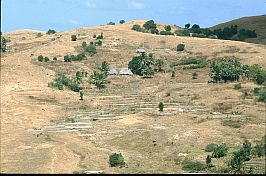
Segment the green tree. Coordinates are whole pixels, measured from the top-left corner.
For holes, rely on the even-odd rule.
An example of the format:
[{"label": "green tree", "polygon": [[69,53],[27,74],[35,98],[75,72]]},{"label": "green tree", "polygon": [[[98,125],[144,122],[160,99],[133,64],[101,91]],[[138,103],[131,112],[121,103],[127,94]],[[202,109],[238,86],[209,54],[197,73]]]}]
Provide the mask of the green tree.
[{"label": "green tree", "polygon": [[120,20],[120,24],[124,24],[125,22],[125,20]]},{"label": "green tree", "polygon": [[71,39],[72,41],[76,41],[77,40],[77,36],[75,35],[71,35]]},{"label": "green tree", "polygon": [[43,62],[44,60],[44,58],[41,54],[39,57],[38,55],[38,60],[39,62]]},{"label": "green tree", "polygon": [[145,23],[143,26],[146,30],[156,29],[157,27],[157,26],[154,22],[153,20],[150,20],[146,22]]},{"label": "green tree", "polygon": [[134,74],[142,76],[151,74],[154,74],[152,67],[154,64],[154,60],[153,58],[148,56],[147,54],[142,54],[144,55],[132,57],[134,58],[129,62],[128,67],[132,72]]},{"label": "green tree", "polygon": [[185,44],[178,44],[177,47],[177,51],[184,51],[185,47]]},{"label": "green tree", "polygon": [[115,25],[115,23],[114,22],[110,22],[106,25]]},{"label": "green tree", "polygon": [[102,62],[100,69],[105,75],[108,75],[108,73],[110,70],[110,68],[108,62],[104,61],[105,62]]},{"label": "green tree", "polygon": [[171,27],[172,26],[168,25],[164,27],[165,29],[165,31],[169,31],[170,33],[171,29]]},{"label": "green tree", "polygon": [[6,52],[7,46],[6,45],[7,41],[6,38],[1,36],[1,52]]},{"label": "green tree", "polygon": [[76,80],[79,85],[82,81],[82,77],[83,77],[81,72],[79,71],[77,71],[76,74]]},{"label": "green tree", "polygon": [[172,71],[171,77],[174,78],[176,77],[176,75],[175,71]]},{"label": "green tree", "polygon": [[206,164],[209,168],[211,166],[212,158],[210,155],[207,155],[206,160]]},{"label": "green tree", "polygon": [[124,167],[125,165],[124,157],[123,157],[121,153],[117,154],[118,153],[115,153],[109,156],[109,163],[111,167]]},{"label": "green tree", "polygon": [[87,52],[92,55],[93,55],[97,53],[96,51],[96,47],[93,45],[88,45],[90,46],[85,47],[85,52]]},{"label": "green tree", "polygon": [[136,24],[137,25],[133,25],[132,30],[139,31],[141,30],[141,26]]},{"label": "green tree", "polygon": [[92,75],[91,76],[92,81],[91,82],[99,89],[105,88],[105,86],[108,82],[107,79],[107,75],[104,73],[100,71],[94,71]]},{"label": "green tree", "polygon": [[84,91],[80,91],[80,100],[83,100],[84,93],[82,92]]},{"label": "green tree", "polygon": [[159,111],[161,111],[162,112],[164,108],[164,105],[161,101],[159,104]]},{"label": "green tree", "polygon": [[187,29],[191,28],[190,27],[190,24],[186,24],[185,27]]},{"label": "green tree", "polygon": [[49,29],[47,32],[48,35],[53,34],[57,33],[56,32],[55,30]]},{"label": "green tree", "polygon": [[84,49],[87,45],[87,44],[84,40],[84,42],[82,42],[82,46]]},{"label": "green tree", "polygon": [[220,145],[214,149],[213,154],[212,152],[212,157],[216,158],[220,158],[226,156],[228,151],[228,149],[226,145],[227,144],[223,144],[221,145]]}]

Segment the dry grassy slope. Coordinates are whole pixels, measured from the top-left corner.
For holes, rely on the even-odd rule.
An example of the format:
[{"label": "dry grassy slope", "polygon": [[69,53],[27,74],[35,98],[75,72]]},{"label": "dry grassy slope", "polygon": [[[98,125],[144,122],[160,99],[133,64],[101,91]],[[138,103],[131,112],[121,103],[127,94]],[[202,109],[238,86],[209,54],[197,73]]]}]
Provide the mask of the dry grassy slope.
[{"label": "dry grassy slope", "polygon": [[228,22],[217,25],[211,28],[212,29],[217,29],[222,28],[233,25],[238,25],[239,30],[240,29],[243,28],[252,30],[256,30],[256,32],[258,35],[258,37],[254,39],[247,39],[246,41],[248,42],[262,44],[266,45],[266,32],[265,28],[266,24],[266,15],[262,15],[260,16],[256,16],[246,17],[238,19]]},{"label": "dry grassy slope", "polygon": [[[90,28],[83,28],[72,31],[60,32],[54,35],[47,35],[43,33],[42,37],[36,38],[37,31],[18,31],[5,34],[4,36],[10,39],[9,47],[10,51],[2,55],[1,62],[1,172],[60,173],[70,173],[76,170],[86,169],[91,170],[102,170],[113,173],[158,172],[166,173],[181,172],[181,166],[171,162],[179,152],[187,152],[191,154],[199,148],[204,148],[205,144],[213,141],[226,142],[233,146],[235,140],[239,145],[243,136],[253,140],[258,139],[263,135],[263,119],[262,115],[263,105],[259,103],[254,105],[253,100],[239,101],[240,92],[231,89],[232,84],[216,85],[205,85],[197,87],[194,83],[206,83],[208,79],[208,69],[197,70],[200,79],[192,81],[190,76],[193,70],[177,71],[177,79],[170,79],[170,73],[158,74],[152,79],[145,80],[138,78],[110,78],[112,82],[103,92],[97,90],[93,87],[86,91],[84,103],[79,101],[78,94],[68,91],[60,91],[46,87],[48,82],[52,81],[56,72],[63,71],[73,75],[79,69],[90,71],[98,67],[103,60],[107,60],[115,68],[127,67],[128,62],[134,54],[136,48],[144,45],[148,52],[153,52],[158,57],[165,58],[169,63],[176,61],[185,56],[203,55],[211,59],[227,55],[236,55],[244,64],[260,64],[266,68],[265,56],[266,52],[265,46],[240,42],[205,39],[185,37],[161,36],[131,31],[132,23],[141,23],[138,21],[116,26],[102,26]],[[134,94],[155,95],[155,103],[163,97],[168,90],[176,101],[181,99],[176,94],[185,94],[190,93],[199,96],[187,104],[204,105],[212,109],[217,102],[224,102],[236,106],[231,110],[240,111],[249,116],[253,124],[247,125],[239,130],[221,126],[219,120],[208,120],[198,124],[204,116],[197,120],[190,114],[167,116],[158,118],[145,114],[130,115],[119,121],[104,121],[94,122],[93,132],[96,136],[92,138],[80,138],[75,133],[69,134],[44,134],[37,137],[38,132],[34,129],[53,124],[51,120],[55,120],[72,115],[82,114],[84,109],[88,109],[93,113],[99,111],[99,108],[108,108],[107,103],[111,104],[115,101],[119,102],[124,100],[114,100],[124,94]],[[104,31],[104,45],[98,48],[98,52],[95,56],[81,62],[63,63],[63,56],[67,54],[78,54],[77,47],[84,41],[91,42],[93,34],[99,34]],[[122,151],[130,167],[122,169],[109,168],[107,162],[109,153]],[[134,127],[148,129],[147,133],[139,134],[127,132],[118,138],[111,135],[105,137],[101,135],[101,131],[105,129],[109,130],[130,129]],[[161,143],[159,148],[155,150],[146,139],[157,139],[162,142],[167,142],[166,139],[177,135],[177,148],[165,147]],[[51,58],[55,56],[59,58],[59,62],[36,63],[37,56],[42,54]],[[186,43],[186,52],[176,54],[175,48],[178,43]],[[81,34],[77,42],[70,42],[71,34]],[[106,104],[101,101],[105,94],[112,96],[113,100],[108,101],[108,96]],[[167,127],[164,132],[149,126],[159,126],[163,125]],[[243,87],[251,89],[256,85],[243,83]],[[197,141],[194,136],[195,129],[200,135]],[[232,136],[228,135],[228,130],[233,130]],[[214,134],[220,136],[217,138],[208,134]],[[212,95],[216,91],[216,96]],[[98,145],[99,140],[102,145]]]}]

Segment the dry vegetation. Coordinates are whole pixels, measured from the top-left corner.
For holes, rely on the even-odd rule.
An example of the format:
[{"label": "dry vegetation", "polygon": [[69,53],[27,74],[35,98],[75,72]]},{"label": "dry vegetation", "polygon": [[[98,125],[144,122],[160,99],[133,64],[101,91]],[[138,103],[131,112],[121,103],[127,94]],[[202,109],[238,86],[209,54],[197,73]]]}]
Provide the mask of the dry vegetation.
[{"label": "dry vegetation", "polygon": [[[18,31],[3,35],[12,41],[8,44],[9,51],[1,56],[1,173],[72,173],[76,171],[101,171],[105,173],[183,173],[181,162],[185,159],[204,162],[208,153],[203,150],[208,143],[226,143],[230,148],[241,147],[244,138],[254,142],[265,135],[265,118],[264,103],[255,103],[253,96],[242,99],[242,91],[232,89],[235,83],[219,84],[208,84],[209,76],[209,68],[190,70],[176,69],[176,77],[172,79],[170,66],[165,73],[158,73],[153,78],[145,79],[135,76],[116,76],[107,78],[111,81],[105,89],[98,90],[87,81],[84,101],[79,101],[79,94],[68,90],[60,91],[47,86],[58,72],[63,72],[73,76],[79,69],[90,73],[104,61],[110,63],[110,68],[125,68],[134,55],[136,48],[144,46],[148,53],[154,53],[155,57],[165,59],[169,65],[186,57],[202,56],[209,60],[224,56],[237,56],[243,64],[259,64],[266,68],[266,46],[241,42],[187,37],[161,36],[138,32],[130,30],[133,24],[141,24],[145,21],[134,21],[122,25],[85,28],[67,32],[60,32],[53,35],[44,34],[37,38],[38,31]],[[103,46],[97,47],[97,54],[79,62],[65,63],[63,57],[68,54],[78,55],[83,41],[89,42],[94,40],[92,35],[104,32]],[[119,168],[111,168],[108,163],[109,155],[116,152],[123,154],[127,167]],[[44,63],[36,62],[39,54],[50,58],[57,57],[59,61],[52,61]],[[222,124],[227,118],[241,123],[241,127],[237,128]],[[257,85],[247,81],[242,81],[242,89],[253,90]],[[186,43],[186,51],[179,53],[175,52],[178,43]],[[158,108],[159,101],[164,103],[164,111],[159,113]],[[76,42],[72,42],[70,37],[75,34],[80,34]],[[198,72],[198,79],[191,79],[192,72]],[[214,159],[213,164],[224,165],[222,161]],[[265,163],[263,158],[257,162]],[[154,139],[157,145],[154,147]],[[170,92],[170,96],[165,95]]]}]

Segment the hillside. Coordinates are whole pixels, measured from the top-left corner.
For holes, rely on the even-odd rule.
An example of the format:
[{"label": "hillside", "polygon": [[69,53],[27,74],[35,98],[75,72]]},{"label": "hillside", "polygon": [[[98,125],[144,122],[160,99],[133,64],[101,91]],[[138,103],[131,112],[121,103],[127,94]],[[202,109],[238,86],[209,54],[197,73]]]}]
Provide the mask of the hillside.
[{"label": "hillside", "polygon": [[245,29],[255,30],[258,35],[258,37],[253,39],[248,39],[246,40],[247,42],[261,44],[266,45],[266,28],[265,30],[266,22],[266,15],[262,15],[260,16],[256,16],[246,17],[230,21],[225,23],[219,24],[213,27],[210,28],[213,29],[217,29],[222,28],[233,25],[238,25],[238,29],[244,28]]},{"label": "hillside", "polygon": [[[17,31],[3,34],[10,41],[7,45],[8,49],[6,53],[1,53],[1,173],[72,173],[76,171],[97,171],[107,173],[188,173],[182,167],[182,162],[186,160],[198,161],[204,163],[207,155],[212,154],[204,151],[205,146],[210,143],[226,143],[230,148],[228,157],[232,155],[233,151],[241,147],[244,139],[250,140],[253,145],[265,135],[264,103],[255,102],[255,98],[252,94],[254,88],[259,86],[249,81],[241,79],[242,88],[238,90],[233,89],[235,83],[208,84],[209,76],[209,67],[183,70],[179,67],[172,68],[169,66],[189,57],[205,58],[209,61],[226,56],[236,56],[242,64],[258,64],[266,69],[266,46],[243,42],[189,37],[151,35],[131,30],[132,25],[144,21],[133,21],[122,25],[90,27],[48,35],[41,31],[42,36],[37,36],[38,31]],[[153,53],[155,57],[164,59],[167,63],[167,69],[148,79],[137,76],[108,76],[109,84],[103,89],[98,89],[89,82],[89,77],[84,78],[83,83],[85,96],[83,101],[79,100],[79,94],[68,89],[60,90],[48,87],[48,83],[54,80],[57,73],[63,72],[68,76],[74,77],[77,71],[85,71],[91,74],[104,61],[110,62],[110,68],[127,68],[129,62],[135,54],[136,49],[143,46],[148,53]],[[86,59],[81,61],[68,63],[64,62],[64,55],[76,55],[80,53],[82,42],[94,41],[93,34],[98,35],[104,33],[103,46],[97,46],[97,53],[93,56],[86,55]],[[126,167],[120,168],[109,166],[109,156],[113,153],[122,153],[125,159]],[[251,159],[252,163],[259,165],[265,165],[265,157]],[[229,119],[240,125],[239,129],[223,124],[224,121]],[[51,60],[47,62],[37,62],[38,55],[48,56]],[[176,45],[183,43],[187,46],[183,52],[176,52]],[[217,166],[226,167],[222,160],[213,159],[213,164]],[[158,111],[158,105],[162,101],[165,106],[163,113]],[[78,35],[78,41],[70,41],[73,34]],[[191,79],[194,72],[198,74],[198,79]],[[248,91],[248,96],[243,99],[243,91]],[[176,71],[176,76],[171,78],[172,71]],[[254,169],[256,173],[261,173],[261,170]],[[52,61],[52,57],[57,57],[57,61]]]}]

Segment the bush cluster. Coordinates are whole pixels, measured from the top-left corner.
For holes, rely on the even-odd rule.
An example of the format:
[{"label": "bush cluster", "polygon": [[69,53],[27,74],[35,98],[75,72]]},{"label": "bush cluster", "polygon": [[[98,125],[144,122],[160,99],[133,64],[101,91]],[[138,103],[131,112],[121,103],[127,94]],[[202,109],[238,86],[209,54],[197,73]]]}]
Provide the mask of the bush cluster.
[{"label": "bush cluster", "polygon": [[53,82],[51,82],[47,85],[50,87],[56,87],[60,90],[63,90],[64,88],[64,86],[69,88],[71,90],[75,92],[79,92],[80,91],[80,87],[79,86],[76,82],[77,81],[72,80],[69,78],[64,74],[60,73],[61,74],[56,75],[56,77]]},{"label": "bush cluster", "polygon": [[38,55],[38,61],[41,62],[47,62],[51,60],[47,57],[43,57],[41,54],[39,57]]},{"label": "bush cluster", "polygon": [[86,59],[85,53],[82,53],[75,56],[76,55],[68,55],[64,56],[64,62],[65,62],[80,61],[84,59],[85,57]]}]

